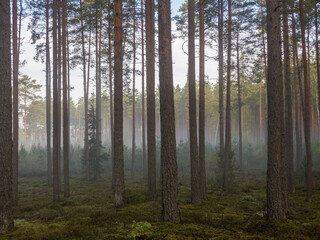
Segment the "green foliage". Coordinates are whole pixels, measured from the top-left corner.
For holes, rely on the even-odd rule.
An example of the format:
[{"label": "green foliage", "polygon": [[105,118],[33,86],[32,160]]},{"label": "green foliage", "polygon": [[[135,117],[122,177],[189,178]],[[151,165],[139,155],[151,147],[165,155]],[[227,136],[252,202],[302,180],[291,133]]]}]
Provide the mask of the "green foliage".
[{"label": "green foliage", "polygon": [[[95,180],[101,176],[99,175],[103,172],[103,167],[102,162],[108,160],[109,156],[110,155],[106,152],[102,153],[99,157],[96,153],[97,152],[96,131],[96,113],[93,104],[91,104],[90,107],[88,114],[88,134],[89,142],[88,140],[89,148],[89,164],[90,176],[92,176],[93,180]],[[82,160],[83,166],[84,172],[86,168],[85,151],[86,150],[83,150]],[[100,142],[99,144],[99,148],[103,150],[104,148]]]},{"label": "green foliage", "polygon": [[130,233],[131,238],[135,240],[137,238],[144,238],[146,235],[147,237],[146,233],[150,228],[151,230],[152,225],[150,223],[146,222],[137,222],[133,221],[131,235]]},{"label": "green foliage", "polygon": [[[224,153],[222,153],[219,151],[217,152],[217,156],[215,159],[216,163],[215,174],[216,178],[216,182],[217,186],[222,187],[223,183],[224,173],[225,166]],[[234,158],[235,152],[233,151],[232,150],[230,154],[229,169],[229,174],[228,178],[230,183],[232,183],[234,180],[235,163],[235,159]]]}]

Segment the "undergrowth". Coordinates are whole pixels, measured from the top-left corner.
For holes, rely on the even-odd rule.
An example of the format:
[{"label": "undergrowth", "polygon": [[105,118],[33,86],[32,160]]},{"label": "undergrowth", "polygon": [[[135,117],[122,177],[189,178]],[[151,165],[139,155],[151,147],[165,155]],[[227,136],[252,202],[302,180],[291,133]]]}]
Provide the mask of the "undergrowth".
[{"label": "undergrowth", "polygon": [[[113,196],[110,179],[101,179],[96,182],[86,182],[78,177],[71,178],[71,197],[67,199],[63,198],[63,192],[59,202],[53,204],[51,188],[47,187],[46,178],[21,178],[19,184],[19,205],[14,209],[15,223],[14,231],[0,236],[0,239],[126,239],[320,239],[320,187],[314,187],[313,203],[305,203],[305,188],[302,182],[298,182],[296,194],[289,198],[290,208],[287,221],[266,221],[266,211],[265,174],[260,174],[236,173],[233,187],[229,193],[224,193],[218,188],[213,188],[214,184],[209,182],[208,187],[208,198],[199,205],[195,206],[190,203],[190,185],[181,183],[179,190],[179,196],[182,224],[161,223],[161,194],[159,190],[157,200],[149,200],[146,193],[147,185],[143,180],[131,179],[126,180],[126,187],[124,199],[125,205],[119,208],[113,208]],[[320,180],[317,175],[313,186],[319,186]]]}]

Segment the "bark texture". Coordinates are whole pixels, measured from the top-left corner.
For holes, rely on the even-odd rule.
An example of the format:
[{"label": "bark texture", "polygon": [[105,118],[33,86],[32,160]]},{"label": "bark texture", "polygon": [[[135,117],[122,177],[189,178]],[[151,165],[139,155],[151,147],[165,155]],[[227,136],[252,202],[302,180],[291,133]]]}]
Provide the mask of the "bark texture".
[{"label": "bark texture", "polygon": [[67,67],[67,5],[66,0],[62,0],[62,39],[63,61],[63,155],[64,183],[64,194],[65,198],[70,196],[69,175],[69,131],[68,108],[68,90]]},{"label": "bark texture", "polygon": [[156,137],[155,114],[155,15],[155,7],[154,0],[146,0],[146,47],[147,69],[147,131],[148,153],[148,185],[149,197],[153,199],[156,197]]},{"label": "bark texture", "polygon": [[12,171],[13,173],[12,164],[12,145],[13,147],[12,138],[12,104],[11,73],[11,61],[10,42],[11,44],[10,35],[11,34],[10,27],[10,1],[4,0],[0,0],[0,73],[0,102],[1,100],[0,109],[0,193],[0,233],[12,230],[14,226],[12,204]]},{"label": "bark texture", "polygon": [[310,85],[310,81],[308,73],[307,59],[306,54],[305,29],[304,15],[303,8],[303,0],[299,0],[300,17],[301,25],[302,50],[302,55],[304,79],[305,95],[304,120],[304,124],[306,151],[307,160],[306,173],[307,192],[306,199],[307,202],[311,202],[312,192],[312,166],[311,143],[310,131],[311,121],[311,100]]},{"label": "bark texture", "polygon": [[170,0],[163,0],[158,2],[159,30],[159,70],[160,92],[161,137],[161,166],[162,198],[162,220],[167,222],[180,223],[180,212],[178,202],[178,176],[177,169],[176,150],[175,127],[173,80],[172,60],[171,29],[171,23]]},{"label": "bark texture", "polygon": [[288,184],[288,192],[293,193],[295,192],[294,183],[294,165],[293,142],[293,133],[292,110],[292,101],[290,71],[290,51],[289,40],[288,23],[288,19],[287,0],[283,0],[282,5],[282,9],[283,9],[282,13],[283,27],[283,38],[284,60],[284,69],[285,91],[285,131],[286,147],[285,145],[286,153],[287,176]]},{"label": "bark texture", "polygon": [[268,60],[268,79],[267,83],[268,105],[268,159],[267,182],[267,214],[269,219],[276,220],[286,219],[287,207],[287,203],[286,184],[283,184],[286,177],[285,160],[285,140],[284,117],[284,106],[283,93],[282,72],[281,49],[281,24],[280,19],[281,9],[279,5],[281,3],[277,0],[269,0],[267,3],[267,26]]},{"label": "bark texture", "polygon": [[123,56],[122,43],[123,39],[122,30],[122,0],[115,0],[114,3],[114,91],[115,95],[114,108],[114,148],[114,168],[115,186],[114,205],[119,206],[123,204],[124,182],[124,168],[123,145],[123,86],[122,75],[123,61],[122,63]]},{"label": "bark texture", "polygon": [[199,67],[200,71],[199,92],[199,163],[200,183],[200,187],[201,197],[206,200],[206,177],[205,154],[205,47],[204,14],[204,0],[200,0],[200,37],[199,41],[200,49],[200,54]]},{"label": "bark texture", "polygon": [[226,99],[227,97],[226,104],[226,113],[225,142],[224,163],[224,177],[223,186],[225,191],[229,190],[230,169],[231,161],[232,161],[231,156],[231,46],[231,25],[232,17],[231,0],[228,0],[228,48],[227,55],[228,53],[227,66],[227,84],[226,95],[227,93]]},{"label": "bark texture", "polygon": [[189,94],[189,125],[190,147],[191,173],[191,202],[194,204],[199,204],[201,201],[200,189],[199,174],[198,148],[197,134],[196,103],[195,80],[195,39],[194,41],[195,33],[194,19],[195,15],[194,0],[188,0],[188,80],[189,88],[188,86]]}]

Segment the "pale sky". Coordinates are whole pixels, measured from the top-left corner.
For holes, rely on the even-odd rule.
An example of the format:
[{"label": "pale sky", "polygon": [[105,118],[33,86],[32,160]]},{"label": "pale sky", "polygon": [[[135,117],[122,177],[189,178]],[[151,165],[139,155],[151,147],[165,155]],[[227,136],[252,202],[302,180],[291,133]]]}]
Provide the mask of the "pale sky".
[{"label": "pale sky", "polygon": [[[41,93],[42,96],[45,96],[45,65],[40,62],[36,62],[33,58],[35,54],[35,45],[30,44],[30,38],[31,34],[27,30],[27,24],[28,20],[26,19],[23,23],[22,31],[23,43],[21,50],[21,61],[26,60],[27,64],[20,69],[20,73],[29,75],[32,79],[36,79],[38,83],[43,85]],[[184,85],[186,81],[187,71],[187,63],[188,61],[187,56],[182,50],[182,46],[185,40],[177,39],[172,42],[173,56],[173,75],[175,85],[179,84],[180,86]],[[82,72],[78,69],[71,70],[71,84],[74,89],[71,93],[71,96],[76,104],[79,98],[83,96],[82,76]],[[208,77],[210,82],[214,81],[217,77],[218,67],[217,62],[213,60],[207,60],[206,65],[205,72]],[[179,8],[184,0],[171,0],[172,6],[172,17],[176,16]],[[138,75],[136,79],[137,83],[136,88],[141,93],[141,79]],[[213,56],[217,53],[216,52],[207,48],[206,48],[206,55]],[[198,80],[198,62],[196,58],[196,75]],[[158,72],[156,69],[156,84],[158,84]],[[176,23],[172,22],[172,28],[174,32],[175,24]],[[141,65],[136,67],[141,70]],[[210,41],[210,39],[206,39],[206,41]],[[185,49],[188,47],[185,45]]]}]

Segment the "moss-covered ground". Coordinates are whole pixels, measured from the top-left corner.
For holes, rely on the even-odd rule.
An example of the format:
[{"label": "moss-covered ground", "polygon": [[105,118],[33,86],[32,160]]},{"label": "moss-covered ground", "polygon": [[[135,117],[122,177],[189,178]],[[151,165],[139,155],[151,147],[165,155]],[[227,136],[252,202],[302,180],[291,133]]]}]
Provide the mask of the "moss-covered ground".
[{"label": "moss-covered ground", "polygon": [[52,202],[51,188],[48,188],[45,178],[21,178],[19,183],[20,193],[19,206],[14,209],[15,223],[14,231],[0,236],[0,239],[320,239],[320,179],[317,175],[314,182],[313,203],[305,203],[305,188],[302,182],[298,182],[295,195],[290,196],[290,209],[287,221],[267,221],[265,214],[266,210],[265,176],[261,174],[241,174],[237,173],[235,179],[232,190],[226,194],[213,184],[208,183],[208,199],[198,206],[190,205],[190,189],[188,185],[180,184],[179,196],[182,224],[161,223],[161,195],[159,190],[158,197],[155,201],[148,200],[146,190],[146,181],[126,179],[125,206],[118,208],[113,207],[113,196],[111,188],[110,179],[102,179],[96,182],[87,182],[78,177],[71,178],[71,197],[67,199],[63,198],[63,193],[60,201],[56,203]]}]

